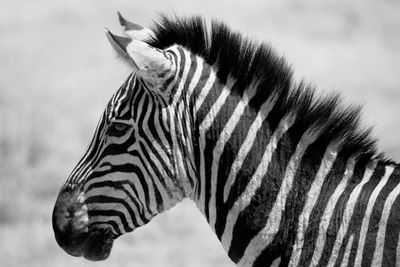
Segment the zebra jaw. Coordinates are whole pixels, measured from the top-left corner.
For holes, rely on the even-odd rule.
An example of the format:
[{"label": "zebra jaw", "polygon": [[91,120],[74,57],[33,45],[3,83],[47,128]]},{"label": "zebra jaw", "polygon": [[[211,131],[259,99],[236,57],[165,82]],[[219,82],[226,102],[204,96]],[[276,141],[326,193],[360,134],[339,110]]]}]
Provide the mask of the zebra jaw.
[{"label": "zebra jaw", "polygon": [[130,65],[133,67],[134,71],[150,85],[153,90],[163,91],[163,86],[165,82],[176,74],[176,65],[172,55],[165,51],[151,46],[140,40],[117,36],[113,34],[107,29],[105,29],[106,35],[109,41],[118,55]]}]

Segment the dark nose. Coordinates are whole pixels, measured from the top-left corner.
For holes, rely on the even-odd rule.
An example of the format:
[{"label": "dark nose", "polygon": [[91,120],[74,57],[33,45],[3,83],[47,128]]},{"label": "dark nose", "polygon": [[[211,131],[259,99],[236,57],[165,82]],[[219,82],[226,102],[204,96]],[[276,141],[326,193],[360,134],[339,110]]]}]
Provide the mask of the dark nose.
[{"label": "dark nose", "polygon": [[60,192],[56,201],[52,217],[52,222],[56,240],[60,247],[61,247],[69,254],[75,256],[82,256],[82,249],[88,237],[88,215],[86,206],[84,202],[84,194],[78,185],[74,186],[64,186]]}]

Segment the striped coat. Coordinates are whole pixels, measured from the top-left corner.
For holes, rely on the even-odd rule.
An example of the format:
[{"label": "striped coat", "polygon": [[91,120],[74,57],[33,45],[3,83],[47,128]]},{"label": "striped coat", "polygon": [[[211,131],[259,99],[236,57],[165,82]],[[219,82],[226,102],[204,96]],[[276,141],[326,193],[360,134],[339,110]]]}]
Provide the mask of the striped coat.
[{"label": "striped coat", "polygon": [[134,70],[107,105],[88,150],[62,187],[53,212],[53,225],[57,242],[70,254],[96,260],[106,259],[116,238],[145,224],[158,214],[172,207],[184,198],[191,198],[197,205],[233,262],[240,266],[267,266],[279,262],[280,266],[400,266],[399,220],[400,202],[400,181],[398,165],[386,159],[377,151],[369,130],[361,129],[359,119],[359,107],[342,107],[339,95],[316,97],[313,88],[305,82],[294,82],[291,70],[284,59],[276,54],[270,46],[256,43],[231,30],[223,23],[213,22],[209,29],[201,17],[185,18],[163,18],[150,30],[119,17],[127,37],[118,37],[107,31],[107,36],[117,52]]}]

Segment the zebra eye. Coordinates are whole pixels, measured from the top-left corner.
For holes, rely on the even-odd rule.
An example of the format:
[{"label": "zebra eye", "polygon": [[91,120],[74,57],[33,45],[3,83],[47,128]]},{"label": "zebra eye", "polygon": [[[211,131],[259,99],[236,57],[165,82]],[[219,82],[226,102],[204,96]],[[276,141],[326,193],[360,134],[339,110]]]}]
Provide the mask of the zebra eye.
[{"label": "zebra eye", "polygon": [[108,135],[118,137],[122,136],[129,130],[131,126],[127,124],[123,123],[116,122],[112,122],[108,127],[106,132],[107,134]]}]

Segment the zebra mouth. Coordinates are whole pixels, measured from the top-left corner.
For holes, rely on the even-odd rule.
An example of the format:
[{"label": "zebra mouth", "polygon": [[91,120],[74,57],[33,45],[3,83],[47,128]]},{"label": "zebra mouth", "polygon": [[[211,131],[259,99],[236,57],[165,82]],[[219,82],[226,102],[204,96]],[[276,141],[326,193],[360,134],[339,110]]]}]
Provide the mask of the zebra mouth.
[{"label": "zebra mouth", "polygon": [[88,238],[82,248],[82,253],[83,257],[89,260],[94,261],[99,261],[107,259],[110,255],[114,239],[113,235],[109,228],[94,228],[90,230]]},{"label": "zebra mouth", "polygon": [[96,228],[91,230],[87,239],[83,246],[81,251],[84,258],[93,261],[101,261],[107,259],[110,255],[113,244],[115,238],[110,229],[106,228]]}]

